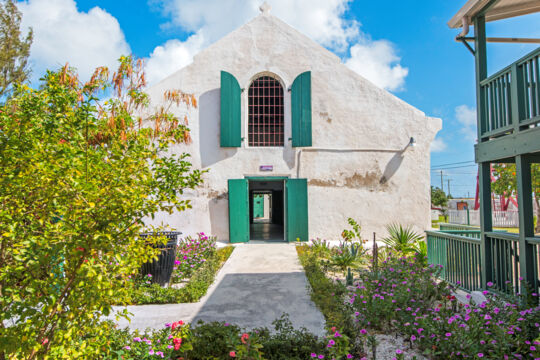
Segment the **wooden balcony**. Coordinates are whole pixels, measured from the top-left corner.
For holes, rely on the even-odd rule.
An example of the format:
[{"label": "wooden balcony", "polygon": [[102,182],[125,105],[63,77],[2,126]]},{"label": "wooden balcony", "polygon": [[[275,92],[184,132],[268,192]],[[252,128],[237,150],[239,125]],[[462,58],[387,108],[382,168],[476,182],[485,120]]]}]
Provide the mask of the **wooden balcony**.
[{"label": "wooden balcony", "polygon": [[480,82],[479,91],[479,112],[478,117],[479,141],[476,147],[476,162],[503,160],[522,154],[540,152],[540,47],[524,57]]}]

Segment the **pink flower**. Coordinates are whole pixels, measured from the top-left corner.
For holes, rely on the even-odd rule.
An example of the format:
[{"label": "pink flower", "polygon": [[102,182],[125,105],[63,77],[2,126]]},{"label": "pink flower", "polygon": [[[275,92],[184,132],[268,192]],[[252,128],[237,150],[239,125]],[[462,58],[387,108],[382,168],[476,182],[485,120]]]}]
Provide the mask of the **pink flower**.
[{"label": "pink flower", "polygon": [[179,350],[181,346],[182,342],[182,339],[180,338],[174,338],[173,341],[174,345],[174,349],[177,350]]},{"label": "pink flower", "polygon": [[236,357],[236,355],[235,351],[230,351],[229,356],[232,357]]}]

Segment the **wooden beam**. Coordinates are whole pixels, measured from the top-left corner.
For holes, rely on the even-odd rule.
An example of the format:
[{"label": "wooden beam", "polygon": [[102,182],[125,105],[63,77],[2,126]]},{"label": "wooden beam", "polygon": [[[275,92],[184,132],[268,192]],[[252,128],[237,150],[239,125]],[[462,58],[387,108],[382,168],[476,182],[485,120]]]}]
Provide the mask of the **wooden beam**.
[{"label": "wooden beam", "polygon": [[496,162],[502,159],[530,153],[536,153],[540,152],[540,127],[535,127],[529,129],[520,131],[509,135],[479,143],[475,145],[475,158],[476,162]]},{"label": "wooden beam", "polygon": [[[540,38],[526,38],[504,37],[487,37],[485,42],[492,43],[525,43],[540,44]],[[456,41],[460,41],[464,40],[468,42],[474,42],[476,38],[472,37],[462,37],[460,38],[456,38]]]}]

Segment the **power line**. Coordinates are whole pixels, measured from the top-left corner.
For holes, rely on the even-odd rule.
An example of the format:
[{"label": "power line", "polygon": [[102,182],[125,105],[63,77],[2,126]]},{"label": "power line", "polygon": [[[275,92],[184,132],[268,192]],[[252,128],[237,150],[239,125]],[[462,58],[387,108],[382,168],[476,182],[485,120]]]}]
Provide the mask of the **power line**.
[{"label": "power line", "polygon": [[444,168],[439,168],[433,169],[432,167],[431,171],[436,171],[445,170],[461,168],[474,167],[478,166],[475,164],[473,165],[467,165],[459,166]]},{"label": "power line", "polygon": [[473,160],[471,161],[467,161],[451,163],[436,165],[431,166],[433,167],[437,167],[453,165],[462,164],[473,162],[475,161]]}]

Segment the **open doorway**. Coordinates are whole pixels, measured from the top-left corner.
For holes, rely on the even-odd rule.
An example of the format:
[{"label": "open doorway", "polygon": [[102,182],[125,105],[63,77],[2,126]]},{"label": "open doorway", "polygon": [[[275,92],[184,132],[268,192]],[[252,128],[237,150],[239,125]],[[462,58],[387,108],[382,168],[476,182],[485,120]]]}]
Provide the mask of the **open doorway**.
[{"label": "open doorway", "polygon": [[250,223],[250,229],[249,240],[275,241],[285,241],[284,224],[284,180],[249,180],[249,201]]}]

